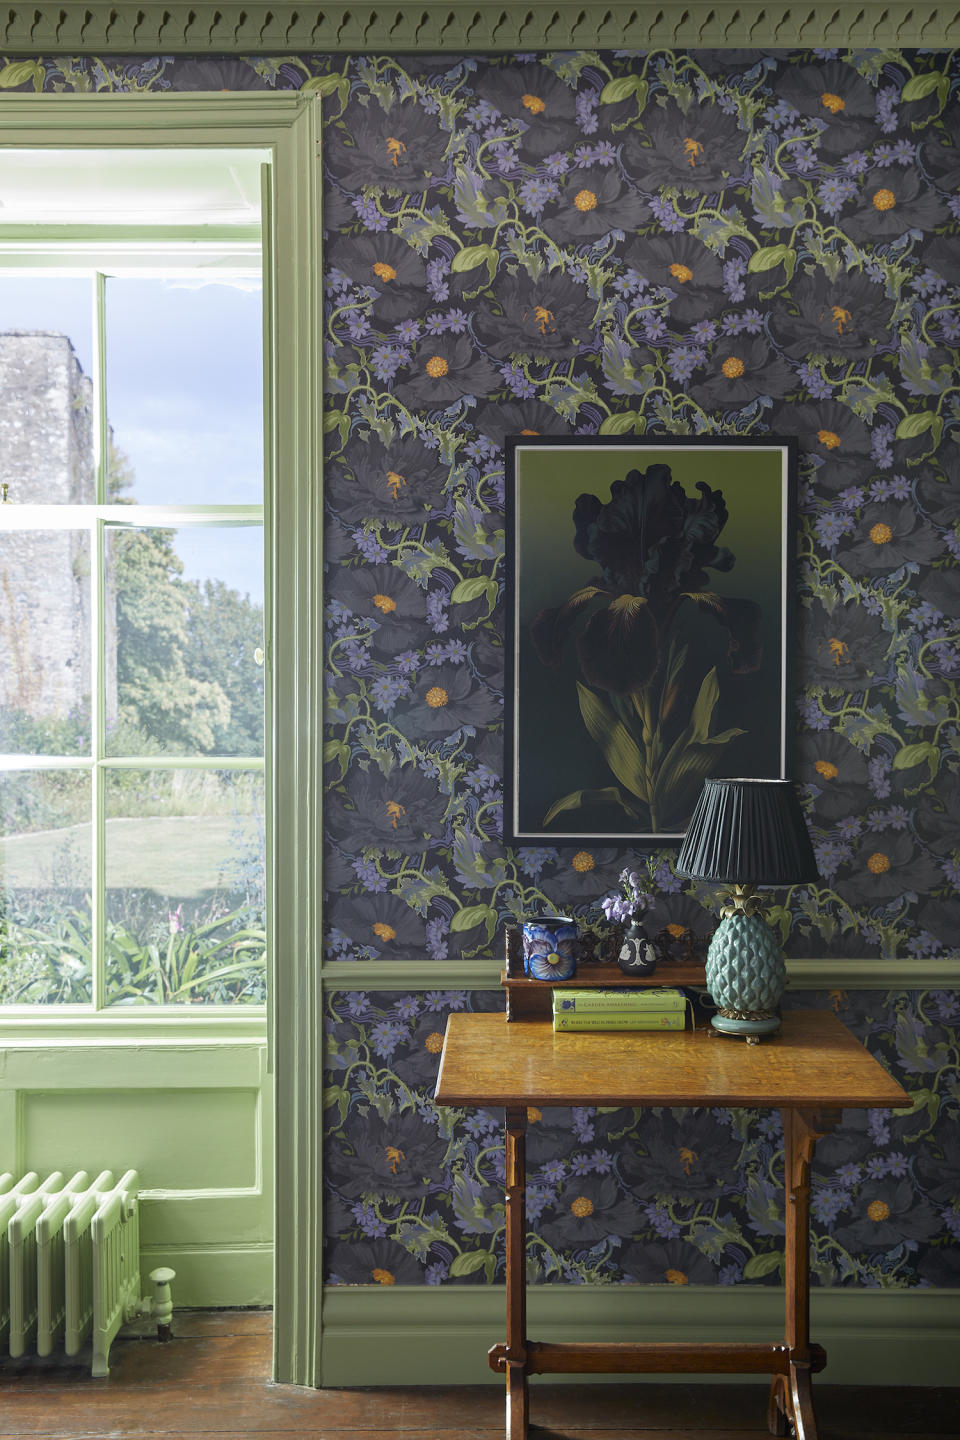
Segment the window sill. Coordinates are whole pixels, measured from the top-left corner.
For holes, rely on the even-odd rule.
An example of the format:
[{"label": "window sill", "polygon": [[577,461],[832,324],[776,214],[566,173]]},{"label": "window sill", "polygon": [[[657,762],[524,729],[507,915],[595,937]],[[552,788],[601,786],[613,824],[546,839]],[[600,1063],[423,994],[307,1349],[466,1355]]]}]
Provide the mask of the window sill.
[{"label": "window sill", "polygon": [[198,1013],[199,1007],[160,1007],[135,1013],[131,1006],[112,1012],[95,1012],[84,1006],[13,1007],[0,1011],[0,1049],[18,1045],[102,1045],[140,1043],[194,1043],[200,1045],[246,1042],[266,1042],[267,1022],[265,1007],[245,1007],[242,1015],[224,1007],[210,1007],[209,1013]]}]

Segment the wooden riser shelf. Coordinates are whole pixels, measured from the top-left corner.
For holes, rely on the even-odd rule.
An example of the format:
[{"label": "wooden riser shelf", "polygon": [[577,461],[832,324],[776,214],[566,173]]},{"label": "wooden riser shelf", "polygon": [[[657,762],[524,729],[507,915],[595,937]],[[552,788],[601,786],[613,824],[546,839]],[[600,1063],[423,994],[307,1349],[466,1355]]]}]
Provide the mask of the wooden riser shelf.
[{"label": "wooden riser shelf", "polygon": [[702,963],[682,961],[664,961],[647,977],[626,977],[615,963],[591,964],[580,968],[572,979],[561,981],[541,981],[501,971],[501,983],[506,993],[506,1020],[548,1019],[552,1017],[552,993],[553,989],[679,987],[705,988],[705,968]]}]

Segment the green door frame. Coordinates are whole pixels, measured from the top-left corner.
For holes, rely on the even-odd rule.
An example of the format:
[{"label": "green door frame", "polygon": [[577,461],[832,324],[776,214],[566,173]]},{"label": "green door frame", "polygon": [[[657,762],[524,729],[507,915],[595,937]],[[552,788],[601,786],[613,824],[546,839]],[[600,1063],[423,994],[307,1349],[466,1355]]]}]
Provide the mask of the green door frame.
[{"label": "green door frame", "polygon": [[[276,1380],[312,1386],[318,1379],[321,1243],[319,910],[321,855],[319,724],[321,701],[321,459],[319,99],[314,95],[0,95],[0,143],[8,147],[251,147],[273,151],[264,210],[266,481],[266,661],[269,678],[266,749],[268,926],[271,975],[267,1038],[275,1080],[275,1206],[274,1285],[274,1359]],[[157,1040],[204,1043],[214,1029],[220,1041],[251,1037],[251,1016],[220,1015],[214,1027],[200,1015],[124,1016],[76,1017],[67,1029],[54,1014],[29,1019],[33,1035],[56,1047],[130,1030]]]}]

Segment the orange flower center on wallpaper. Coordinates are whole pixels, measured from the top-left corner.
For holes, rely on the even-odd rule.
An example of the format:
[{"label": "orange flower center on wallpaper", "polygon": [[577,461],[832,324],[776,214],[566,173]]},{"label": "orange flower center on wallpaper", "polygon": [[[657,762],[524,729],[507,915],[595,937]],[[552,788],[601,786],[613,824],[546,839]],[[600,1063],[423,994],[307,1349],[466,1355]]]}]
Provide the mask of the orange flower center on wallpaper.
[{"label": "orange flower center on wallpaper", "polygon": [[372,1270],[371,1274],[373,1279],[377,1284],[386,1285],[391,1285],[395,1284],[395,1278],[393,1274],[385,1269],[379,1267]]},{"label": "orange flower center on wallpaper", "polygon": [[876,192],[873,198],[873,204],[876,209],[881,212],[885,212],[895,207],[896,202],[896,198],[891,190],[883,188]]},{"label": "orange flower center on wallpaper", "polygon": [[845,109],[845,103],[842,98],[831,92],[826,92],[821,95],[821,103],[833,114],[837,114]]},{"label": "orange flower center on wallpaper", "polygon": [[425,368],[427,374],[433,379],[441,378],[447,375],[449,369],[448,362],[442,356],[433,356],[428,359]]},{"label": "orange flower center on wallpaper", "polygon": [[832,656],[834,665],[839,667],[842,661],[847,660],[849,655],[849,647],[847,643],[835,637],[831,637],[829,641],[829,649]]},{"label": "orange flower center on wallpaper", "polygon": [[867,1213],[869,1218],[876,1223],[882,1222],[889,1218],[890,1210],[886,1202],[879,1200],[875,1200],[869,1205]]},{"label": "orange flower center on wallpaper", "polygon": [[399,490],[407,484],[405,477],[393,471],[388,471],[387,476],[387,484],[393,499],[397,500]]},{"label": "orange flower center on wallpaper", "polygon": [[405,807],[394,801],[388,801],[386,805],[386,812],[392,826],[396,830],[399,819],[406,814]]},{"label": "orange flower center on wallpaper", "polygon": [[743,361],[738,357],[734,356],[730,356],[723,363],[721,368],[724,375],[729,379],[738,378],[744,374],[745,368]]},{"label": "orange flower center on wallpaper", "polygon": [[373,597],[373,605],[386,615],[396,610],[396,602],[393,598],[378,592]]},{"label": "orange flower center on wallpaper", "polygon": [[522,106],[532,114],[537,115],[541,114],[546,110],[546,105],[543,99],[535,95],[527,93],[522,96],[521,100]]},{"label": "orange flower center on wallpaper", "polygon": [[441,708],[448,703],[448,695],[445,689],[439,686],[430,687],[425,697],[428,707],[437,709]]},{"label": "orange flower center on wallpaper", "polygon": [[387,262],[378,261],[372,267],[375,275],[380,279],[384,281],[391,281],[397,279],[397,271]]},{"label": "orange flower center on wallpaper", "polygon": [[535,306],[533,313],[533,317],[537,327],[541,335],[545,334],[550,330],[556,329],[554,322],[555,318],[553,312],[542,306]]},{"label": "orange flower center on wallpaper", "polygon": [[681,1147],[679,1152],[682,1166],[685,1174],[690,1176],[693,1165],[698,1159],[697,1152],[686,1147]]},{"label": "orange flower center on wallpaper", "polygon": [[704,152],[704,146],[698,141],[692,138],[687,137],[684,141],[684,152],[691,168],[695,168],[696,161]]},{"label": "orange flower center on wallpaper", "polygon": [[429,1052],[434,1054],[438,1053],[442,1050],[444,1038],[442,1033],[434,1031],[430,1033],[425,1040],[425,1047]]},{"label": "orange flower center on wallpaper", "polygon": [[395,929],[385,922],[376,922],[372,927],[375,935],[383,941],[393,941],[396,937],[396,933]]},{"label": "orange flower center on wallpaper", "polygon": [[825,429],[818,430],[817,438],[819,443],[832,450],[839,447],[841,443],[840,438],[836,433]]},{"label": "orange flower center on wallpaper", "polygon": [[591,852],[581,851],[575,854],[571,862],[572,868],[579,873],[585,873],[595,869],[595,860]]},{"label": "orange flower center on wallpaper", "polygon": [[387,137],[387,147],[388,153],[391,157],[391,162],[393,166],[397,167],[400,156],[406,152],[407,146],[401,141],[393,137]]},{"label": "orange flower center on wallpaper", "polygon": [[669,273],[681,284],[689,282],[693,277],[693,271],[687,266],[678,262],[674,262],[670,267]]},{"label": "orange flower center on wallpaper", "polygon": [[687,1275],[678,1269],[670,1268],[665,1273],[665,1277],[668,1283],[676,1285],[685,1285],[689,1283]]},{"label": "orange flower center on wallpaper", "polygon": [[875,852],[869,858],[867,862],[867,867],[870,872],[876,875],[887,873],[891,868],[891,863],[888,856],[880,852]]},{"label": "orange flower center on wallpaper", "polygon": [[892,530],[886,523],[878,522],[872,526],[868,536],[874,544],[879,545],[888,543],[892,538]]},{"label": "orange flower center on wallpaper", "polygon": [[852,316],[850,312],[841,306],[835,305],[832,309],[832,316],[837,334],[843,335],[852,322]]},{"label": "orange flower center on wallpaper", "polygon": [[527,1119],[529,1123],[536,1123],[542,1120],[542,1110],[538,1107],[532,1106],[527,1108]]},{"label": "orange flower center on wallpaper", "polygon": [[672,922],[665,927],[673,939],[680,939],[686,932],[686,927],[676,922]]},{"label": "orange flower center on wallpaper", "polygon": [[393,1146],[387,1146],[385,1152],[392,1174],[396,1174],[401,1161],[405,1159],[405,1155],[403,1151]]},{"label": "orange flower center on wallpaper", "polygon": [[577,210],[584,214],[597,208],[597,198],[594,192],[586,188],[579,191],[574,198],[574,205]]},{"label": "orange flower center on wallpaper", "polygon": [[588,1197],[582,1196],[577,1196],[571,1204],[571,1212],[578,1218],[587,1218],[593,1213],[594,1209],[593,1203]]},{"label": "orange flower center on wallpaper", "polygon": [[823,778],[829,780],[836,779],[839,773],[838,767],[830,761],[818,760],[814,767],[817,773]]}]

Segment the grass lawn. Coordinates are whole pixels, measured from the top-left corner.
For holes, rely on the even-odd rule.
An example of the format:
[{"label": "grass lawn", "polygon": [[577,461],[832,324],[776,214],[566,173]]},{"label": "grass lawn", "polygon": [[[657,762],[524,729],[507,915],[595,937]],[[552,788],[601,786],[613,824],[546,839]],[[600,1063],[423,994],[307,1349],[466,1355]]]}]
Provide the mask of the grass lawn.
[{"label": "grass lawn", "polygon": [[[227,816],[196,816],[119,818],[106,820],[106,879],[108,889],[150,890],[176,901],[195,899],[234,880],[238,852],[254,853],[259,843],[256,821]],[[86,824],[0,839],[0,889],[80,887],[89,886],[91,870],[91,826]]]}]

